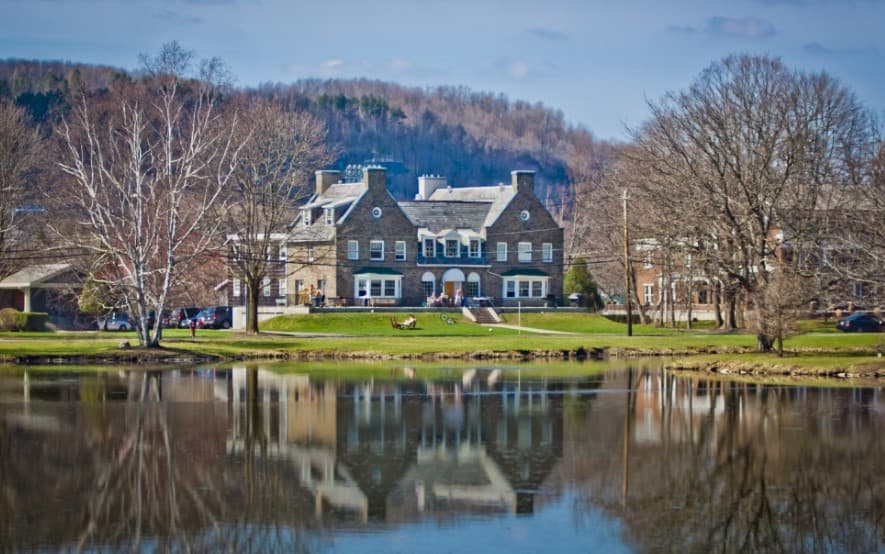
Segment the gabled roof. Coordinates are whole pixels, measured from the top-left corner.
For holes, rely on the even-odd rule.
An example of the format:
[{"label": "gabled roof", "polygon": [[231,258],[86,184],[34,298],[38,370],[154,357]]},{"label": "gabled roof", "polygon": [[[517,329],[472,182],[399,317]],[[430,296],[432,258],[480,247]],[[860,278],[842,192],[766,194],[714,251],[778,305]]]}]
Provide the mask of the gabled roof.
[{"label": "gabled roof", "polygon": [[348,201],[354,201],[359,197],[367,190],[367,186],[360,181],[355,183],[338,183],[330,185],[320,196],[314,196],[304,208],[333,207],[341,205]]},{"label": "gabled roof", "polygon": [[477,232],[482,230],[493,203],[489,202],[442,201],[402,201],[397,203],[414,226],[426,228],[435,234],[446,229],[470,229]]},{"label": "gabled roof", "polygon": [[514,186],[506,185],[498,185],[496,186],[461,187],[454,188],[450,187],[437,189],[430,196],[429,201],[492,202],[486,214],[483,226],[488,227],[494,223],[516,195],[517,191]]},{"label": "gabled roof", "polygon": [[0,288],[7,289],[12,289],[34,287],[44,284],[63,273],[72,269],[71,264],[63,263],[57,264],[45,264],[30,266],[23,269],[7,277],[0,282]]}]

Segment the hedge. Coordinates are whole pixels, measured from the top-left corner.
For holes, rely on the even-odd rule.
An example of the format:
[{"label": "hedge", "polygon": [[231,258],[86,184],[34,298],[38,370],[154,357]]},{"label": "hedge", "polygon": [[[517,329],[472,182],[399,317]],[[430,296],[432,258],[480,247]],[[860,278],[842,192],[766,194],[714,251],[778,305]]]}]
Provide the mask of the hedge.
[{"label": "hedge", "polygon": [[48,313],[26,312],[21,312],[13,308],[4,308],[0,310],[0,331],[45,331],[48,320]]}]

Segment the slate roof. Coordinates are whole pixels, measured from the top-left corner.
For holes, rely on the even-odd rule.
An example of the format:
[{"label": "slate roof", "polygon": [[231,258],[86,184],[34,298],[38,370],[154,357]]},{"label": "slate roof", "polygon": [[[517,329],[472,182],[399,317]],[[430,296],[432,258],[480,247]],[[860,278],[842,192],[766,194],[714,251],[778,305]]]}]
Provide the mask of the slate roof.
[{"label": "slate roof", "polygon": [[289,242],[318,242],[331,241],[335,235],[335,226],[327,225],[321,222],[316,222],[312,225],[305,227],[298,222],[292,227],[289,236]]},{"label": "slate roof", "polygon": [[483,229],[489,210],[493,207],[493,202],[439,201],[423,200],[425,201],[402,201],[397,203],[414,226],[426,228],[435,233],[448,229],[469,229],[479,232]]},{"label": "slate roof", "polygon": [[428,200],[432,201],[490,202],[491,203],[482,226],[490,226],[495,222],[506,207],[516,195],[516,188],[510,185],[499,185],[497,186],[462,187],[455,188],[451,187],[441,188],[434,191]]},{"label": "slate roof", "polygon": [[313,197],[304,208],[310,208],[329,207],[338,206],[345,204],[349,201],[353,201],[360,197],[367,189],[365,183],[359,182],[357,183],[339,183],[330,185],[321,195]]}]

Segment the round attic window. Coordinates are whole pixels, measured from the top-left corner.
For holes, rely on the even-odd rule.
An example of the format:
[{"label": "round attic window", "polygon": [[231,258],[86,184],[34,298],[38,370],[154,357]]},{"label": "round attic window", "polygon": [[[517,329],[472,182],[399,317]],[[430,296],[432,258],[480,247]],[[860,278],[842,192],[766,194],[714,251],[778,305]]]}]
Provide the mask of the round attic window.
[{"label": "round attic window", "polygon": [[382,210],[381,208],[376,206],[372,208],[372,216],[375,218],[380,218],[382,214]]},{"label": "round attic window", "polygon": [[528,221],[530,218],[530,214],[528,210],[522,210],[520,213],[520,219],[523,221]]}]

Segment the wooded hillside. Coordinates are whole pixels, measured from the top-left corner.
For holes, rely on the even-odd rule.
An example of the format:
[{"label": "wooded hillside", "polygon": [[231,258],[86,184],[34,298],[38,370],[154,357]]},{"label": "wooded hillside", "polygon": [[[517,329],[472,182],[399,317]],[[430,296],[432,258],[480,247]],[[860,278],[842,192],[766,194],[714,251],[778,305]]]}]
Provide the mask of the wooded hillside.
[{"label": "wooded hillside", "polygon": [[[349,165],[380,163],[388,168],[390,190],[399,198],[409,198],[417,192],[417,176],[424,174],[446,175],[453,186],[488,184],[509,179],[510,170],[533,169],[537,171],[536,188],[540,196],[553,205],[559,204],[574,169],[570,161],[584,144],[596,142],[588,131],[570,125],[564,121],[562,113],[539,104],[511,100],[500,94],[475,92],[463,87],[413,88],[372,80],[305,80],[291,84],[264,85],[255,89],[232,88],[227,99],[238,96],[269,98],[290,110],[309,111],[327,123],[330,141],[337,146],[339,154],[334,166],[343,170]],[[94,91],[111,87],[116,80],[138,77],[118,68],[58,62],[7,60],[0,63],[0,96],[11,99],[28,110],[36,122],[45,124],[69,110],[71,93],[81,87]],[[610,151],[605,147],[594,152]]]}]

